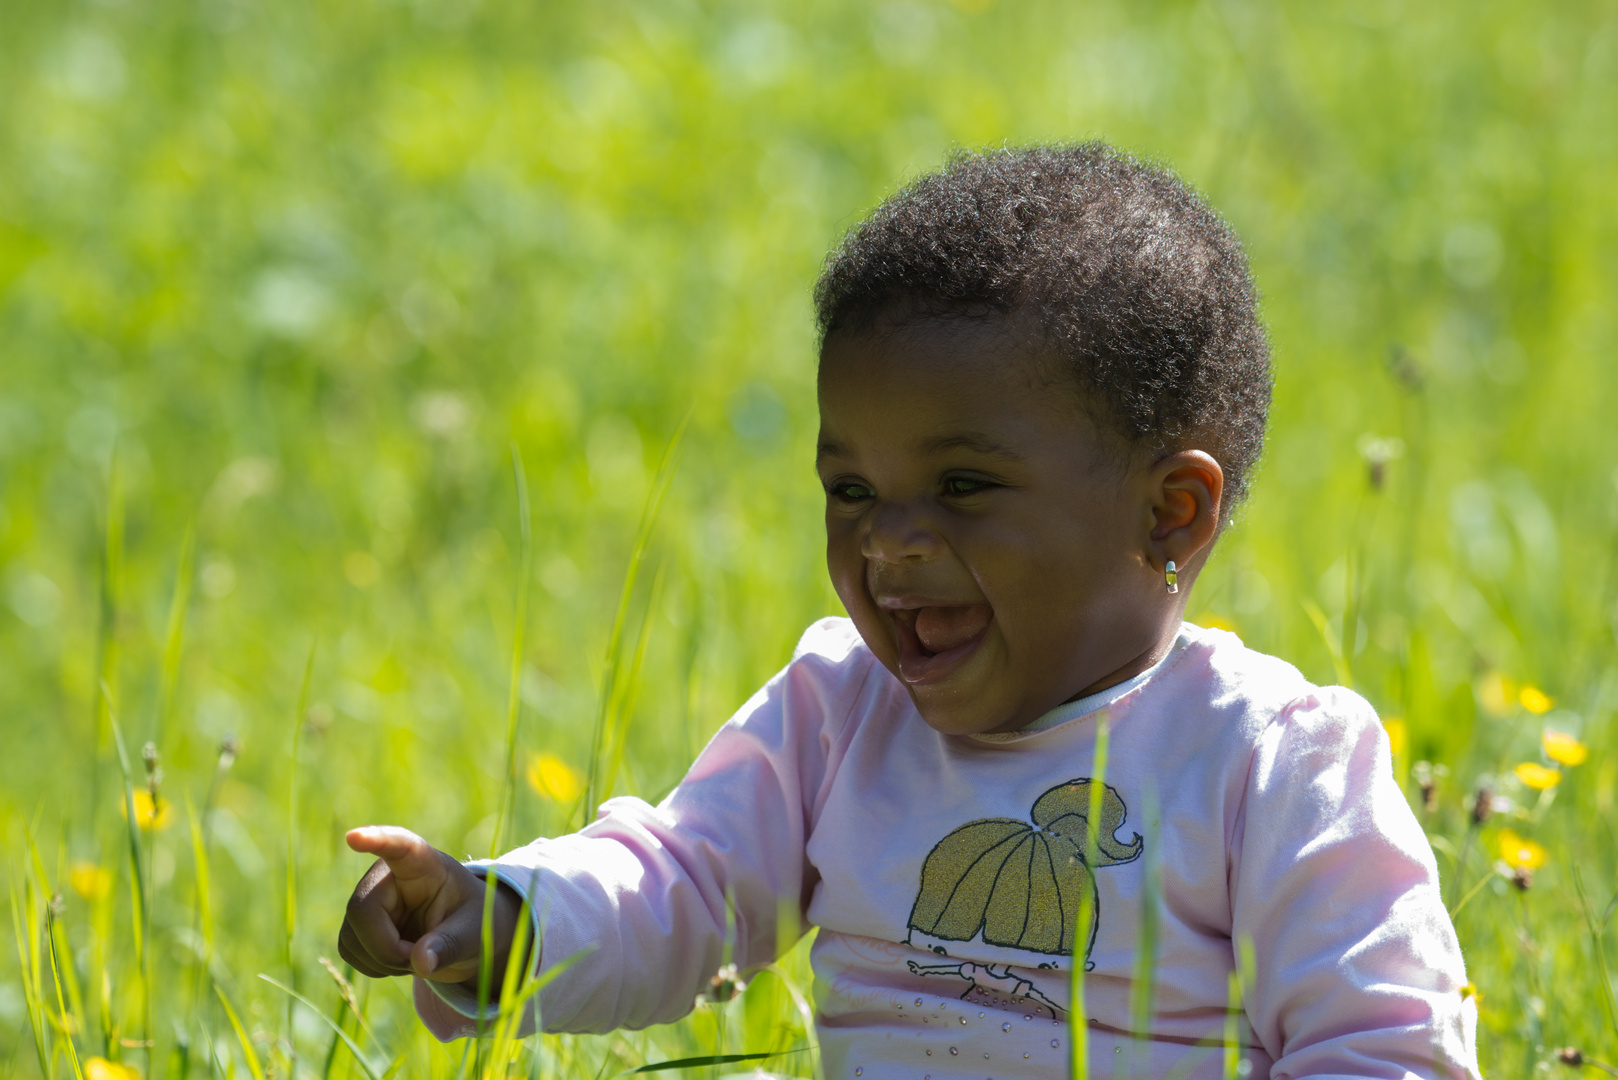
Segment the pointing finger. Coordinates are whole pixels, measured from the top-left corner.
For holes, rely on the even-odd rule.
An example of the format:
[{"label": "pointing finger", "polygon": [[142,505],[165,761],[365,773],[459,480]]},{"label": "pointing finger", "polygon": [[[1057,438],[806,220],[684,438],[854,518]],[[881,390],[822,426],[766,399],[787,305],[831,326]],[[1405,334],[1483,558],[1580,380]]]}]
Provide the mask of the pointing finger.
[{"label": "pointing finger", "polygon": [[396,878],[402,881],[443,874],[443,862],[437,850],[415,833],[397,826],[367,826],[350,830],[345,838],[350,848],[358,852],[376,855],[387,863]]}]

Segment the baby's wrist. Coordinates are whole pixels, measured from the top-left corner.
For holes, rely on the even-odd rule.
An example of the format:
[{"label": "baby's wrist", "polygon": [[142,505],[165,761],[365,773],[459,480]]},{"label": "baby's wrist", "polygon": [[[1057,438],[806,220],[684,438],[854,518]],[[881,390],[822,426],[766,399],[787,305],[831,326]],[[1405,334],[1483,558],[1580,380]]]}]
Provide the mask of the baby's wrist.
[{"label": "baby's wrist", "polygon": [[[526,941],[522,957],[512,957],[517,921],[521,914],[523,903],[522,897],[509,885],[500,880],[497,885],[490,918],[489,939],[491,947],[489,1001],[498,1000],[508,966],[513,960],[526,965],[533,946],[531,941]],[[478,989],[482,973],[481,962],[479,968],[460,984],[475,993]],[[483,901],[481,894],[476,901],[481,908]]]}]

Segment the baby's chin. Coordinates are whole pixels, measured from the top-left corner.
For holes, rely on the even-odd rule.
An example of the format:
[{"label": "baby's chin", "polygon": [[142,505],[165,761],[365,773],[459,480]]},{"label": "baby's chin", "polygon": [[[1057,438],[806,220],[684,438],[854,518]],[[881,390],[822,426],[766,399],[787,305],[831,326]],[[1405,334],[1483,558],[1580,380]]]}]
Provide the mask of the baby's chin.
[{"label": "baby's chin", "polygon": [[933,729],[943,734],[962,736],[1003,733],[1020,729],[1037,717],[1023,717],[1023,701],[996,691],[994,686],[935,686],[906,686],[912,701],[924,721]]},{"label": "baby's chin", "polygon": [[910,696],[923,719],[931,728],[943,734],[958,736],[968,736],[1016,731],[1031,721],[1022,720],[1012,713],[986,713],[983,708],[970,705],[943,704],[923,700],[913,689]]}]

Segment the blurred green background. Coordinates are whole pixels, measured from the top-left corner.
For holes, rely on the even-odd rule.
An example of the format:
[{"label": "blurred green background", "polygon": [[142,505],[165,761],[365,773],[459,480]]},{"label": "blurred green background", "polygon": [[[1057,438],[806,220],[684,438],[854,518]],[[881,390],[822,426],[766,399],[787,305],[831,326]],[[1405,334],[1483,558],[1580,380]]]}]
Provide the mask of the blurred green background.
[{"label": "blurred green background", "polygon": [[[486,853],[501,796],[520,545],[512,446],[529,477],[533,546],[516,769],[521,776],[508,838],[576,825],[605,681],[625,750],[612,789],[660,797],[714,728],[783,662],[809,620],[839,610],[823,571],[819,492],[812,471],[814,337],[808,293],[827,248],[885,194],[960,148],[1099,137],[1175,167],[1227,215],[1249,246],[1276,350],[1277,391],[1270,446],[1251,501],[1192,597],[1192,617],[1229,626],[1321,681],[1352,681],[1393,723],[1398,762],[1437,846],[1457,920],[1480,993],[1485,1070],[1527,1076],[1564,1043],[1618,1055],[1601,921],[1618,884],[1613,826],[1618,434],[1618,9],[1611,3],[984,2],[784,3],[218,0],[2,1],[0,64],[0,821],[21,941],[60,889],[59,935],[84,1001],[63,1006],[78,1052],[177,1076],[180,1044],[226,1041],[196,1074],[234,1062],[229,1028],[194,987],[200,952],[187,794],[213,848],[214,980],[229,986],[273,1069],[319,1075],[328,1033],[304,1016],[288,1044],[284,998],[251,977],[261,970],[337,993],[319,969],[361,860],[340,847],[346,825],[404,823],[453,852]],[[148,1022],[133,948],[120,774],[98,682],[105,679],[141,786],[140,744],[155,742],[172,817],[142,835],[151,894]],[[0,959],[0,1064],[37,1070],[28,964]],[[563,1073],[702,1042],[693,1024],[628,1040],[546,1040]],[[688,416],[669,493],[652,528],[610,681],[608,645],[640,521],[667,445]],[[381,1041],[415,1054],[408,1075],[443,1069],[392,989],[369,1001]],[[1590,756],[1541,793],[1510,769],[1538,761],[1546,724],[1583,742]],[[1545,849],[1529,890],[1493,875],[1501,823]],[[284,947],[294,726],[298,733],[292,964]],[[744,1041],[775,1036],[768,1009],[749,996]],[[312,648],[308,708],[295,703]]]}]

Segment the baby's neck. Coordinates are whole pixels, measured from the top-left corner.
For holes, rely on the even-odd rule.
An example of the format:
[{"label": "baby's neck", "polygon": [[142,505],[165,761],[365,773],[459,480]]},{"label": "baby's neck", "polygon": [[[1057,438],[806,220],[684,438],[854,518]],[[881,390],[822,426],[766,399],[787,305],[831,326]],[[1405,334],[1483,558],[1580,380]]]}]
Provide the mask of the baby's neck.
[{"label": "baby's neck", "polygon": [[1065,704],[1099,693],[1135,677],[1157,665],[1172,649],[1181,631],[1182,621],[1177,615],[1171,620],[1167,620],[1148,647],[1110,673],[1096,680],[1064,700]]}]

